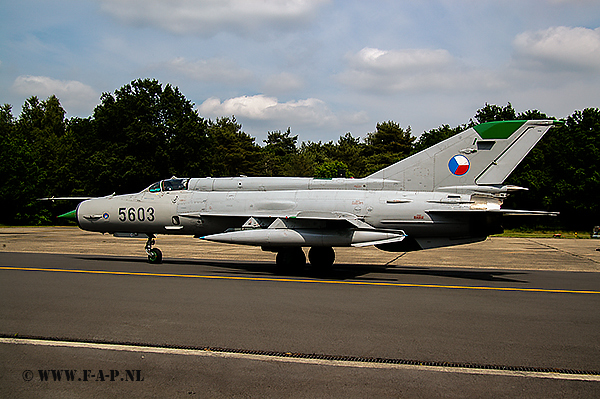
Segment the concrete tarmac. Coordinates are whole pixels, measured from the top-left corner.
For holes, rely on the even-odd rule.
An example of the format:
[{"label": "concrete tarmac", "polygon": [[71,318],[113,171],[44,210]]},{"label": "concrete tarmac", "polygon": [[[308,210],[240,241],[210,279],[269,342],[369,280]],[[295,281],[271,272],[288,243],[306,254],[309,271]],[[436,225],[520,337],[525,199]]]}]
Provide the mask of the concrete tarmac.
[{"label": "concrete tarmac", "polygon": [[[472,244],[405,253],[392,253],[379,250],[373,247],[351,248],[336,248],[336,263],[395,266],[445,267],[542,270],[582,271],[599,272],[600,265],[600,240],[578,239],[502,238],[493,236],[485,241]],[[111,235],[83,231],[75,227],[34,227],[32,228],[0,228],[0,252],[18,252],[138,256],[145,258],[144,246],[146,240],[138,238],[116,238]],[[157,239],[156,246],[162,250],[165,259],[179,259],[186,258],[224,260],[249,260],[271,262],[276,258],[273,253],[263,251],[257,247],[213,243],[186,236],[160,235]]]},{"label": "concrete tarmac", "polygon": [[[144,240],[115,238],[68,228],[35,228],[31,229],[0,229],[0,383],[0,397],[469,397],[597,397],[600,390],[600,261],[595,240],[493,239],[465,246],[403,254],[386,253],[372,248],[338,249],[335,269],[324,275],[278,275],[274,267],[274,255],[255,248],[206,243],[187,237],[160,236],[156,245],[164,251],[165,263],[153,266],[145,262]],[[75,381],[67,381],[67,369]]]}]

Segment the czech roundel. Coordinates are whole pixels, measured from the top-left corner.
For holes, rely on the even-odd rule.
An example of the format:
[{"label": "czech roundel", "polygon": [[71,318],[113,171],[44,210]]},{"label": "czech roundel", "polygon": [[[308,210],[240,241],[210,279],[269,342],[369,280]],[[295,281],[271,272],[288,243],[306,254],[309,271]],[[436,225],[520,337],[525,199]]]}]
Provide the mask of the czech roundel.
[{"label": "czech roundel", "polygon": [[470,166],[470,162],[465,156],[461,155],[454,155],[450,160],[448,165],[450,170],[452,174],[459,176],[466,174],[469,170]]}]

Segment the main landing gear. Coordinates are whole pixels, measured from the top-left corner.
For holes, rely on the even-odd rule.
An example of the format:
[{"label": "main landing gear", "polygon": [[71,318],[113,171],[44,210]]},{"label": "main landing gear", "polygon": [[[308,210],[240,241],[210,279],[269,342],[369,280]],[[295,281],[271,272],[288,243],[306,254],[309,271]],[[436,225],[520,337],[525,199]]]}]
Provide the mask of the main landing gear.
[{"label": "main landing gear", "polygon": [[313,247],[309,250],[308,257],[310,262],[313,267],[322,269],[326,269],[331,268],[335,260],[335,253],[332,247]]},{"label": "main landing gear", "polygon": [[[289,248],[282,248],[277,252],[276,261],[278,269],[284,272],[297,273],[303,271],[306,265],[306,257],[301,247],[291,247]],[[308,258],[313,269],[322,271],[331,268],[335,259],[335,253],[332,247],[311,247],[308,254]]]},{"label": "main landing gear", "polygon": [[155,236],[152,234],[150,234],[147,241],[145,246],[145,250],[148,255],[148,262],[152,264],[158,264],[162,263],[162,252],[157,248],[152,248],[152,247],[155,243]]}]

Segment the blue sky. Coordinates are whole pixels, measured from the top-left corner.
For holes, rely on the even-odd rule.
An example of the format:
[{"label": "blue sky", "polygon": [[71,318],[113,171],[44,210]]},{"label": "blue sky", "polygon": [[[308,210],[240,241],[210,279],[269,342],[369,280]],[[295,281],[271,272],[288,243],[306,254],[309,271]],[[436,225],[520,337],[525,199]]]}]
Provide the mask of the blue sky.
[{"label": "blue sky", "polygon": [[0,4],[0,103],[13,104],[13,115],[19,115],[24,100],[34,94],[43,99],[55,93],[70,117],[91,115],[103,92],[112,92],[137,78],[152,78],[177,86],[206,119],[233,115],[261,145],[268,131],[290,129],[303,141],[336,140],[347,132],[360,137],[374,130],[377,122],[393,120],[419,134],[447,123],[453,126],[467,122],[486,102],[501,105],[511,102],[518,112],[536,108],[556,117],[566,117],[579,108],[600,107],[600,2],[592,0],[505,0],[375,1],[297,0],[92,0],[22,0]]}]

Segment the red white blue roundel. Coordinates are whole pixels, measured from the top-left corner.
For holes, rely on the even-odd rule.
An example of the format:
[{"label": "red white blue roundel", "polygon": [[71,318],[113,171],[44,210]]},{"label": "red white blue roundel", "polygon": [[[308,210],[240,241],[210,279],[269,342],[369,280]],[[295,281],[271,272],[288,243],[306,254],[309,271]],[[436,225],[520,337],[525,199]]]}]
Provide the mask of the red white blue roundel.
[{"label": "red white blue roundel", "polygon": [[450,170],[454,175],[461,176],[465,174],[469,171],[470,163],[466,156],[460,155],[454,155],[450,160],[448,165]]}]

